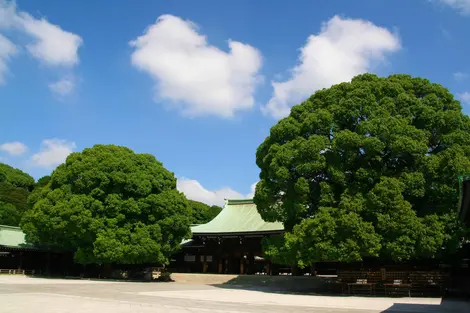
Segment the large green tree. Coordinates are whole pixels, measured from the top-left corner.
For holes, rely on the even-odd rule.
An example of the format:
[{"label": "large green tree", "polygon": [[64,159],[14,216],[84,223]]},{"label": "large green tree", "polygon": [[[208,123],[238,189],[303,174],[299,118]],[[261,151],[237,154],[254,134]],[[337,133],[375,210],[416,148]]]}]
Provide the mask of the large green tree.
[{"label": "large green tree", "polygon": [[261,172],[254,199],[260,213],[266,221],[282,221],[287,231],[281,241],[282,248],[266,244],[266,251],[275,255],[280,251],[289,250],[290,261],[303,266],[325,260],[356,261],[368,256],[397,260],[434,257],[444,250],[452,250],[462,237],[462,229],[455,219],[458,199],[457,175],[470,172],[470,118],[461,112],[461,105],[446,88],[422,78],[414,78],[407,75],[393,75],[383,79],[369,73],[355,77],[350,83],[343,83],[318,91],[304,102],[293,107],[289,116],[281,120],[271,128],[270,134],[257,150],[256,160]]},{"label": "large green tree", "polygon": [[33,178],[29,175],[20,170],[0,162],[0,224],[14,226],[18,226],[21,218],[24,213],[28,208],[27,201],[30,192],[34,187],[35,183]]},{"label": "large green tree", "polygon": [[96,145],[80,152],[70,154],[64,164],[58,166],[34,200],[33,206],[24,217],[21,225],[28,241],[53,248],[75,251],[75,258],[79,263],[120,264],[167,263],[169,255],[178,248],[181,240],[190,236],[191,209],[184,195],[176,190],[176,177],[150,154],[137,154],[128,148],[111,145]]},{"label": "large green tree", "polygon": [[190,205],[192,209],[192,224],[204,224],[209,222],[214,218],[221,212],[222,208],[216,205],[210,206],[204,203],[192,200],[188,200]]}]

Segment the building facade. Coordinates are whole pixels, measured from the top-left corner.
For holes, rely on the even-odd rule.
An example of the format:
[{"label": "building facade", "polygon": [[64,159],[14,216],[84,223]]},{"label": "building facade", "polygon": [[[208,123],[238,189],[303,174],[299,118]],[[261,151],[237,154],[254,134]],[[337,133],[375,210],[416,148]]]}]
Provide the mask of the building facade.
[{"label": "building facade", "polygon": [[272,273],[272,267],[271,263],[264,259],[261,245],[263,237],[282,234],[284,230],[282,223],[275,223],[265,222],[261,217],[252,199],[245,199],[241,200],[227,200],[222,211],[211,221],[205,224],[192,226],[192,239],[183,242],[181,251],[174,256],[169,266],[170,270],[182,272],[217,273],[237,274]]}]

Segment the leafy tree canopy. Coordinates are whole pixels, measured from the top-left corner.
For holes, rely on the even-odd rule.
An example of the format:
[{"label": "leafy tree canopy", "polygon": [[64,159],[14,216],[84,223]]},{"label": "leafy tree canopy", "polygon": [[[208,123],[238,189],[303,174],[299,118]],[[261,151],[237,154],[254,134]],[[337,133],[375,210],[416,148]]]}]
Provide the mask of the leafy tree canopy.
[{"label": "leafy tree canopy", "polygon": [[35,184],[34,178],[20,170],[3,163],[0,163],[0,182],[7,182],[17,187],[21,187],[30,191],[32,190]]},{"label": "leafy tree canopy", "polygon": [[211,206],[208,205],[204,203],[192,200],[188,200],[190,205],[192,209],[192,224],[204,224],[209,222],[219,214],[222,209],[221,207],[215,205]]},{"label": "leafy tree canopy", "polygon": [[30,192],[33,188],[35,183],[34,179],[29,175],[6,164],[0,163],[0,224],[15,226],[18,226],[22,215],[27,209],[27,199]]},{"label": "leafy tree canopy", "polygon": [[[290,255],[290,260],[304,266],[314,262],[327,260],[354,261],[370,256],[398,260],[435,257],[444,248],[451,251],[461,239],[462,229],[456,222],[455,214],[458,200],[457,175],[470,172],[470,119],[462,113],[460,104],[446,88],[422,78],[414,78],[407,75],[393,75],[383,79],[369,73],[355,77],[350,83],[343,83],[317,92],[306,101],[292,108],[290,115],[271,128],[270,134],[257,149],[256,160],[261,172],[254,199],[260,213],[266,221],[282,221],[287,231],[280,244],[297,252]],[[282,249],[265,244],[266,251],[282,251]]]},{"label": "leafy tree canopy", "polygon": [[74,251],[76,260],[82,264],[93,263],[105,264],[110,263],[124,264],[167,263],[169,255],[178,247],[181,240],[190,236],[191,209],[184,195],[176,190],[176,177],[150,154],[136,154],[128,148],[110,145],[96,145],[80,152],[70,154],[65,163],[57,167],[35,201],[32,209],[27,212],[22,221],[22,226],[28,241],[41,245]]}]

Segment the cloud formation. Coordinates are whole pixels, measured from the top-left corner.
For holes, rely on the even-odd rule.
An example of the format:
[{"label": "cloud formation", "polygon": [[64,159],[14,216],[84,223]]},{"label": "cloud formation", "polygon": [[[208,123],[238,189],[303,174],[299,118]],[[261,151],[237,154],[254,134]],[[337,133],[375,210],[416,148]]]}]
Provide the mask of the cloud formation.
[{"label": "cloud formation", "polygon": [[151,25],[146,29],[143,35],[130,42],[134,50],[131,56],[131,62],[137,68],[147,73],[155,80],[157,101],[169,99],[173,106],[190,116],[209,115],[215,115],[223,117],[232,117],[237,111],[246,110],[252,108],[255,102],[253,95],[256,86],[262,78],[258,73],[262,64],[262,57],[260,52],[252,46],[236,41],[228,40],[229,52],[225,52],[208,43],[206,37],[198,32],[198,27],[192,22],[170,15],[162,15]]},{"label": "cloud formation", "polygon": [[71,93],[72,93],[75,88],[75,82],[73,78],[67,77],[65,77],[53,83],[50,83],[48,86],[51,91],[60,96],[65,96]]},{"label": "cloud formation", "polygon": [[453,76],[455,80],[459,82],[463,81],[469,77],[468,73],[462,72],[456,72],[452,74],[454,75]]},{"label": "cloud formation", "polygon": [[437,0],[440,2],[445,5],[447,5],[458,11],[462,14],[466,15],[470,14],[470,0]]},{"label": "cloud formation", "polygon": [[73,152],[76,147],[75,143],[64,140],[56,139],[47,139],[42,141],[41,145],[40,152],[36,153],[31,156],[31,160],[34,165],[38,167],[47,168],[52,168],[64,162],[69,154]]},{"label": "cloud formation", "polygon": [[291,77],[286,81],[272,81],[273,91],[272,97],[262,109],[265,114],[271,115],[276,118],[281,118],[288,115],[292,106],[299,103],[307,98],[317,90],[329,87],[334,84],[351,80],[354,76],[372,70],[374,64],[384,61],[387,54],[398,51],[401,45],[398,36],[385,28],[377,26],[371,22],[359,19],[347,19],[335,16],[323,24],[321,30],[318,34],[309,36],[306,43],[300,50],[299,63],[291,70]]},{"label": "cloud formation", "polygon": [[[41,63],[53,68],[64,68],[69,70],[79,63],[78,50],[83,43],[83,39],[76,34],[63,30],[60,26],[50,23],[47,19],[43,18],[38,19],[32,16],[28,13],[17,9],[15,2],[10,1],[0,0],[0,30],[10,30],[24,34],[30,38],[30,42],[26,44],[26,50],[36,59]],[[6,47],[5,37],[0,34],[0,83],[2,78],[2,73],[6,72],[6,61],[16,50],[12,49],[16,46],[10,41],[8,50]]]},{"label": "cloud formation", "polygon": [[193,200],[205,203],[209,205],[213,205],[224,206],[224,199],[239,199],[252,198],[254,193],[254,188],[256,185],[256,183],[251,186],[251,191],[248,195],[244,195],[228,187],[226,187],[216,190],[212,191],[205,188],[196,180],[194,180],[182,177],[177,180],[177,189],[185,194],[187,198]]},{"label": "cloud formation", "polygon": [[16,141],[17,142],[7,142],[0,145],[0,150],[5,152],[12,156],[18,156],[22,155],[28,151],[28,147],[24,144],[20,142]]},{"label": "cloud formation", "polygon": [[457,94],[457,98],[460,99],[461,102],[465,104],[469,104],[470,106],[470,92],[465,92]]},{"label": "cloud formation", "polygon": [[7,38],[1,34],[0,35],[0,85],[4,84],[5,80],[5,75],[8,71],[8,68],[7,63],[13,55],[14,56],[17,52],[17,50],[16,45]]}]

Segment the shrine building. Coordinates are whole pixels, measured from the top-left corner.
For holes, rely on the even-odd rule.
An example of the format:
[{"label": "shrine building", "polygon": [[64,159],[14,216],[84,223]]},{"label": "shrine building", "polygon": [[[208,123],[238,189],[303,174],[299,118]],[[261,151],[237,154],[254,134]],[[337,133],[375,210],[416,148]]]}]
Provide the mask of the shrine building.
[{"label": "shrine building", "polygon": [[282,223],[277,222],[273,223],[264,221],[258,212],[252,199],[245,199],[241,200],[226,200],[223,210],[211,221],[205,224],[192,226],[192,239],[182,242],[182,251],[174,255],[170,266],[170,270],[181,272],[243,274],[249,274],[262,273],[271,274],[272,268],[270,262],[264,259],[261,244],[264,237],[281,234],[285,231]]}]

